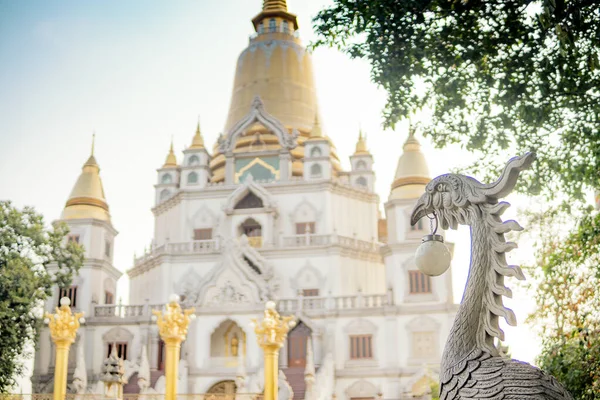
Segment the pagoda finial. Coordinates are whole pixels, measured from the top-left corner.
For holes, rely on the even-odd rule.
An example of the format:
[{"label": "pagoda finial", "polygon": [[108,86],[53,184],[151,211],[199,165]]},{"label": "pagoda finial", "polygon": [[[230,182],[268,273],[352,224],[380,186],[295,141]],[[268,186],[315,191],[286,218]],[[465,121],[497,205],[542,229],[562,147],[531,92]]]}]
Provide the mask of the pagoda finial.
[{"label": "pagoda finial", "polygon": [[174,152],[173,141],[173,137],[172,135],[171,140],[170,149],[164,164],[162,168],[171,167],[176,167],[177,165],[177,160]]},{"label": "pagoda finial", "polygon": [[95,144],[95,132],[94,130],[92,137],[91,154],[91,156],[94,156]]},{"label": "pagoda finial", "polygon": [[321,138],[323,137],[321,128],[318,116],[318,112],[316,115],[315,113],[315,118],[313,128],[310,134],[310,138]]},{"label": "pagoda finial", "polygon": [[359,135],[354,155],[368,154],[369,152],[367,148],[366,140],[366,136],[363,132],[362,128],[360,126],[359,129]]},{"label": "pagoda finial", "polygon": [[285,0],[263,0],[263,11],[282,11],[287,12],[288,10],[287,5],[287,1]]},{"label": "pagoda finial", "polygon": [[200,117],[198,117],[197,127],[196,130],[192,143],[190,147],[192,149],[199,149],[204,148],[204,143],[200,128]]}]

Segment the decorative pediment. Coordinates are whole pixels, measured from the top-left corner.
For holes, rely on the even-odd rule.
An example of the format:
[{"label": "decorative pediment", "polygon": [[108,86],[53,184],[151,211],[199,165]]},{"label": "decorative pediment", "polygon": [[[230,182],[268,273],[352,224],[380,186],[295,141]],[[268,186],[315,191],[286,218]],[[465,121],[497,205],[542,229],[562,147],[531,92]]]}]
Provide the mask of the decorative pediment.
[{"label": "decorative pediment", "polygon": [[360,380],[355,382],[350,386],[346,389],[346,393],[349,398],[375,398],[378,392],[377,387],[373,384],[365,380]]},{"label": "decorative pediment", "polygon": [[438,332],[440,328],[440,323],[434,319],[430,317],[422,315],[411,320],[407,325],[407,330],[414,332]]},{"label": "decorative pediment", "polygon": [[292,224],[299,222],[315,222],[321,220],[322,212],[317,209],[306,197],[303,197],[302,201],[300,201],[289,215],[290,220]]},{"label": "decorative pediment", "polygon": [[377,326],[372,322],[363,318],[359,318],[352,321],[345,327],[345,332],[353,334],[374,334],[377,330]]},{"label": "decorative pediment", "polygon": [[260,304],[275,297],[279,287],[278,281],[274,276],[272,265],[247,243],[242,240],[231,239],[225,242],[220,262],[196,285],[193,293],[195,304],[209,307],[214,306],[238,306]]},{"label": "decorative pediment", "polygon": [[290,285],[292,289],[296,292],[303,289],[319,289],[319,295],[323,296],[324,294],[326,279],[320,272],[320,271],[311,264],[308,260],[304,267],[302,267],[294,277],[290,279]]},{"label": "decorative pediment", "polygon": [[269,192],[262,186],[253,179],[252,175],[248,175],[244,182],[231,193],[223,206],[223,210],[226,214],[231,215],[241,201],[242,202],[251,193],[259,199],[262,204],[262,209],[267,212],[276,212],[276,202]]},{"label": "decorative pediment", "polygon": [[237,138],[241,135],[254,124],[258,122],[275,134],[279,140],[280,145],[288,151],[294,149],[297,145],[297,139],[299,135],[298,131],[294,129],[291,135],[288,132],[284,125],[278,119],[266,112],[264,105],[259,96],[256,96],[253,101],[249,112],[246,116],[236,123],[225,136],[221,136],[218,141],[219,145],[219,151],[223,153],[229,153],[233,152]]}]

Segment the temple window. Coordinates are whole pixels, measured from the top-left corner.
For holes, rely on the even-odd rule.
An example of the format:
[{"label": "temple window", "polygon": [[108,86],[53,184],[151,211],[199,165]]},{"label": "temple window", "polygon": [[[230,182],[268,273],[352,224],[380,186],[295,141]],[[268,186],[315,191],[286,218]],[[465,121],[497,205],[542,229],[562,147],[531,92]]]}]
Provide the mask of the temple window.
[{"label": "temple window", "polygon": [[160,201],[164,201],[165,200],[169,197],[170,193],[167,189],[165,189],[160,192]]},{"label": "temple window", "polygon": [[249,218],[241,224],[241,233],[248,237],[249,244],[253,247],[262,247],[262,228],[260,224],[255,220],[253,218]]},{"label": "temple window", "polygon": [[303,289],[302,291],[302,295],[306,297],[315,297],[319,296],[319,290],[318,288],[316,289]]},{"label": "temple window", "polygon": [[77,286],[72,286],[68,288],[61,288],[59,291],[59,303],[60,305],[60,300],[64,297],[66,297],[70,299],[70,305],[73,309],[77,307]]},{"label": "temple window", "polygon": [[360,177],[356,179],[356,185],[360,186],[367,187],[367,181],[365,177]]},{"label": "temple window", "polygon": [[187,179],[187,183],[190,184],[194,184],[198,183],[198,175],[196,172],[192,172],[188,174]]},{"label": "temple window", "polygon": [[172,182],[172,178],[171,174],[164,174],[161,179],[161,183],[164,184],[170,184]]},{"label": "temple window", "polygon": [[420,271],[417,270],[413,270],[409,272],[410,294],[427,294],[432,292],[431,287],[431,278]]},{"label": "temple window", "polygon": [[318,147],[314,147],[311,149],[310,156],[313,157],[320,157],[322,154],[322,152],[320,148]]},{"label": "temple window", "polygon": [[118,357],[122,359],[123,360],[127,360],[127,353],[128,343],[124,342],[118,342],[114,343],[109,343],[108,345],[107,356],[108,358],[111,354],[114,346]]},{"label": "temple window", "polygon": [[198,156],[197,155],[193,155],[189,157],[187,165],[190,166],[194,166],[200,164],[200,160]]},{"label": "temple window", "polygon": [[412,356],[416,358],[431,358],[436,356],[436,347],[435,342],[436,338],[435,332],[412,332],[412,346],[413,352]]},{"label": "temple window", "polygon": [[235,209],[243,209],[262,208],[263,204],[262,199],[261,199],[252,192],[251,191],[245,196],[236,204]]},{"label": "temple window", "polygon": [[354,360],[365,359],[369,359],[373,358],[372,343],[372,335],[368,334],[366,335],[350,335],[350,359]]},{"label": "temple window", "polygon": [[356,169],[360,170],[364,170],[367,169],[367,165],[365,161],[363,160],[359,160],[356,164]]},{"label": "temple window", "polygon": [[193,240],[211,240],[212,238],[212,228],[204,228],[202,229],[194,229],[193,232]]},{"label": "temple window", "polygon": [[321,177],[322,175],[322,169],[320,165],[319,164],[315,164],[311,166],[311,177]]},{"label": "temple window", "polygon": [[289,25],[288,21],[284,20],[282,23],[282,32],[285,33],[290,33],[289,29]]},{"label": "temple window", "polygon": [[67,236],[67,240],[69,243],[72,242],[79,243],[80,237],[80,235],[76,234],[70,234]]},{"label": "temple window", "polygon": [[272,17],[269,21],[269,32],[275,32],[277,31],[277,27],[276,20],[273,18]]},{"label": "temple window", "polygon": [[264,26],[262,20],[258,25],[257,32],[260,34],[264,32]]},{"label": "temple window", "polygon": [[303,222],[299,223],[296,223],[296,234],[298,235],[302,235],[311,233],[315,233],[315,222]]},{"label": "temple window", "polygon": [[105,304],[108,305],[114,304],[114,296],[112,292],[106,291],[105,294]]},{"label": "temple window", "polygon": [[106,257],[110,257],[111,253],[111,245],[110,241],[106,241],[105,244],[105,252],[104,252]]},{"label": "temple window", "polygon": [[156,368],[160,371],[163,371],[165,367],[166,357],[166,347],[164,341],[160,340],[159,339],[158,346],[158,368]]}]

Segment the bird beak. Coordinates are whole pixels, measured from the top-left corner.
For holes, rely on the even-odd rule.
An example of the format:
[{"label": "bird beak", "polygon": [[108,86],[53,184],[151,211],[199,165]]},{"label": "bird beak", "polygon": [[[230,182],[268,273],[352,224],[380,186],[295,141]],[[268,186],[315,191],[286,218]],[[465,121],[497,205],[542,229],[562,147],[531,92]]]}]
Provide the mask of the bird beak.
[{"label": "bird beak", "polygon": [[428,214],[426,206],[428,198],[428,194],[426,193],[420,197],[415,206],[411,215],[410,222],[413,226],[422,218]]}]

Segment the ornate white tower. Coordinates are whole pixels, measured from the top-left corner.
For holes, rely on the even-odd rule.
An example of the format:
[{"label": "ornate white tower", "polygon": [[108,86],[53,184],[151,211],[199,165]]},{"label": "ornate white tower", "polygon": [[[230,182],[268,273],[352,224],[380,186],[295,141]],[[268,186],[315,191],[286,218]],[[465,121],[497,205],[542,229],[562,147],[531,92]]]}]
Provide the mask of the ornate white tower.
[{"label": "ornate white tower", "polygon": [[323,135],[321,127],[317,116],[316,115],[313,128],[308,139],[305,141],[304,176],[305,180],[331,179],[332,173],[332,166],[330,154],[331,150],[331,145],[329,139]]},{"label": "ornate white tower", "polygon": [[424,191],[426,184],[430,181],[428,166],[424,155],[421,151],[421,145],[415,137],[415,129],[411,126],[408,138],[404,144],[402,154],[398,161],[394,182],[392,183],[390,196],[384,206],[387,220],[387,244],[384,253],[384,259],[386,270],[387,286],[393,288],[396,305],[405,302],[428,303],[432,302],[452,304],[451,277],[449,273],[440,277],[432,278],[421,273],[417,268],[414,262],[414,252],[421,242],[423,236],[430,233],[429,221],[425,218],[421,220],[413,227],[410,223],[410,214],[416,201]]},{"label": "ornate white tower", "polygon": [[183,165],[181,167],[181,188],[198,189],[204,188],[210,180],[210,171],[209,169],[210,155],[205,147],[203,138],[201,132],[199,122],[196,131],[191,146],[183,151],[184,155]]},{"label": "ornate white tower", "polygon": [[350,178],[350,182],[353,186],[367,188],[370,192],[374,191],[375,178],[375,174],[373,170],[373,164],[374,162],[373,157],[367,148],[366,140],[366,136],[364,136],[362,130],[360,130],[355,152],[350,158],[351,165]]},{"label": "ornate white tower", "polygon": [[163,166],[157,170],[157,182],[155,186],[156,195],[155,196],[156,201],[155,204],[157,205],[171,198],[177,191],[179,187],[180,171],[173,148],[173,142],[171,142],[170,149]]},{"label": "ornate white tower", "polygon": [[[73,188],[60,218],[57,222],[65,222],[71,230],[66,240],[78,242],[84,249],[84,262],[77,275],[73,277],[70,287],[56,287],[45,306],[46,311],[52,311],[59,303],[61,297],[70,297],[72,309],[84,312],[86,317],[93,317],[97,305],[115,304],[117,280],[123,275],[113,264],[115,238],[118,233],[113,226],[99,173],[100,169],[94,155],[94,146],[92,143],[92,153],[83,166],[82,171]],[[40,334],[39,347],[36,353],[34,389],[39,388],[52,381],[52,343],[47,329],[43,329]],[[83,346],[86,356],[86,366],[89,370],[95,362],[101,361],[94,358],[94,329],[83,326],[79,331],[74,349]],[[75,368],[77,352],[73,350],[69,360],[70,371]]]}]

